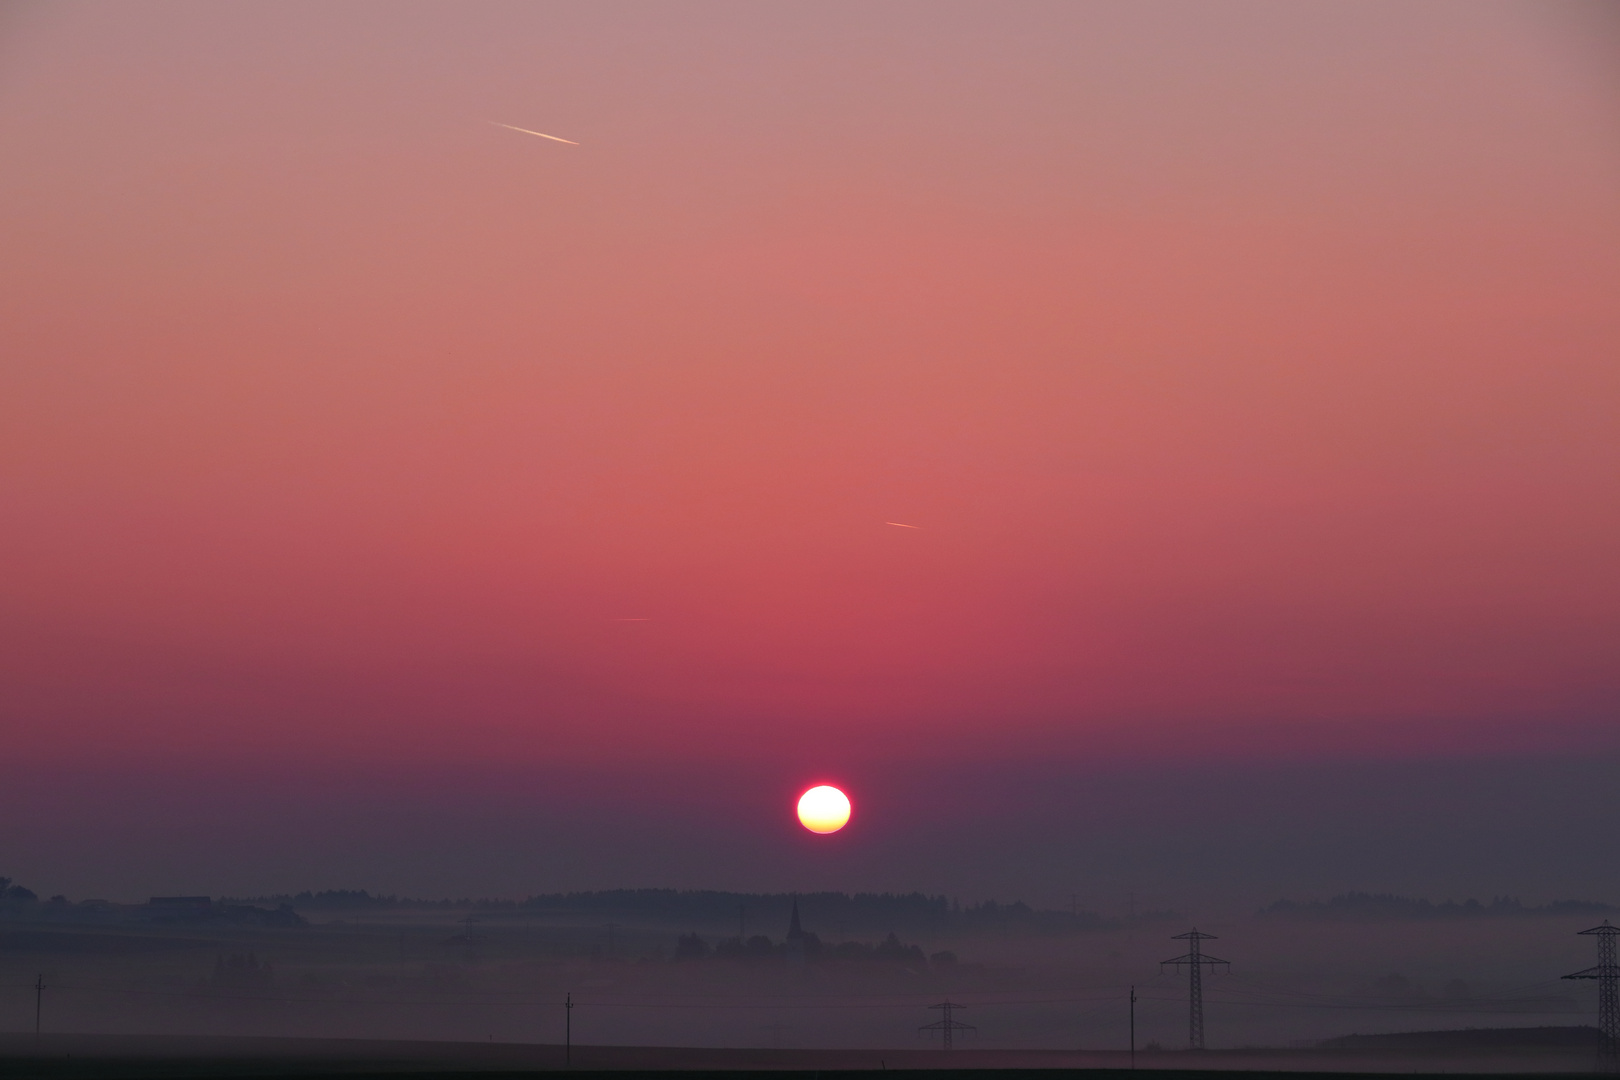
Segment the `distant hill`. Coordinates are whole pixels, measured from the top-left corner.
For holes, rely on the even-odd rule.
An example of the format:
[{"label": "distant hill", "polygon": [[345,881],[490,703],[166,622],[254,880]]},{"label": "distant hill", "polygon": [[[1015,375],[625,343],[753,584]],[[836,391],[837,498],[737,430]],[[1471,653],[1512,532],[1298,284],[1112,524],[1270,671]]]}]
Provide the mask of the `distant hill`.
[{"label": "distant hill", "polygon": [[120,904],[92,898],[74,902],[59,894],[42,901],[32,890],[13,884],[9,878],[0,877],[0,921],[19,921],[31,923],[86,923],[101,924],[146,923],[196,926],[205,925],[224,925],[272,928],[295,928],[308,924],[306,920],[285,903],[273,909],[257,907],[243,902],[224,899],[216,901],[206,896],[177,896],[153,897],[145,904]]},{"label": "distant hill", "polygon": [[[1006,904],[991,901],[963,906],[944,897],[917,893],[846,893],[838,892],[753,894],[710,890],[628,889],[535,895],[524,900],[418,900],[357,890],[337,890],[255,898],[238,902],[287,904],[306,912],[360,911],[393,908],[467,908],[490,912],[635,921],[672,925],[688,929],[746,927],[747,932],[780,933],[785,930],[793,902],[797,901],[805,927],[823,933],[844,934],[1009,932],[1058,935],[1108,929],[1119,923],[1094,913],[1035,909],[1021,902]],[[1138,921],[1156,921],[1174,916],[1169,912],[1149,912]]]},{"label": "distant hill", "polygon": [[1593,1026],[1544,1026],[1517,1028],[1489,1028],[1373,1034],[1353,1034],[1323,1041],[1317,1045],[1325,1049],[1354,1050],[1475,1050],[1484,1051],[1522,1049],[1598,1049],[1602,1040],[1601,1032]]},{"label": "distant hill", "polygon": [[1386,894],[1352,892],[1336,896],[1326,901],[1301,901],[1280,900],[1262,909],[1259,914],[1264,916],[1319,919],[1372,920],[1413,920],[1571,916],[1603,916],[1620,910],[1612,905],[1591,901],[1561,900],[1538,906],[1526,905],[1512,897],[1496,897],[1486,904],[1472,898],[1460,903],[1449,900],[1439,903],[1425,899]]}]

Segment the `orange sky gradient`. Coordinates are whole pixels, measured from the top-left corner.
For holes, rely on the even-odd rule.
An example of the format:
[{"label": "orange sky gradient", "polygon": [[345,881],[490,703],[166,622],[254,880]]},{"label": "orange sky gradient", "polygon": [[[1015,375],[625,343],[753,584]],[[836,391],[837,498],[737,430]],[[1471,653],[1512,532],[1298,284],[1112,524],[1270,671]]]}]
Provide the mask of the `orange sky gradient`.
[{"label": "orange sky gradient", "polygon": [[[0,724],[14,762],[795,762],[809,775],[873,760],[1346,756],[1615,747],[1620,684],[1620,22],[1599,5],[1483,3],[141,4],[12,4],[0,24]],[[491,120],[578,140],[577,148],[498,128]]]}]

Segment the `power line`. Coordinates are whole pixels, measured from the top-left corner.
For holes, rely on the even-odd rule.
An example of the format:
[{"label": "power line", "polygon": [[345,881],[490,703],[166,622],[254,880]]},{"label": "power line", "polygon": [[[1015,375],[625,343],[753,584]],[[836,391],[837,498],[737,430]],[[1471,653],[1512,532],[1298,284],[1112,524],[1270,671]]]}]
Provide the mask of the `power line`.
[{"label": "power line", "polygon": [[[1518,996],[1555,986],[1557,979],[1507,988],[1496,994],[1470,999],[1467,1009],[1448,1001],[1395,1002],[1319,993],[1268,985],[1243,976],[1221,979],[1218,999],[1224,1007],[1243,1006],[1253,1009],[1322,1010],[1373,1013],[1416,1013],[1493,1011],[1506,1006],[1519,1013],[1548,1014],[1563,1012],[1554,1001]],[[651,996],[593,1000],[593,1006],[606,1009],[668,1011],[743,1011],[774,1010],[786,1007],[819,1011],[857,1011],[916,1008],[922,1004],[916,994],[818,995],[780,995],[755,993],[744,996],[714,995]],[[1119,990],[1130,990],[1126,984],[1103,982],[1077,985],[1037,985],[1009,991],[973,994],[971,1006],[1056,1006],[1066,1003],[1100,1004],[1119,1001]],[[501,990],[490,988],[463,995],[365,994],[346,999],[356,1004],[432,1009],[457,1004],[516,1007],[546,999],[547,990]],[[176,998],[194,995],[195,989],[142,987],[86,979],[50,984],[49,988],[65,992],[136,998]],[[289,1003],[307,1001],[305,995],[285,989],[242,988],[209,995],[222,1000]],[[1137,987],[1139,1002],[1170,1002],[1176,998],[1163,995],[1172,988]],[[1202,961],[1216,959],[1200,953]]]},{"label": "power line", "polygon": [[1229,966],[1229,962],[1201,953],[1201,941],[1216,939],[1214,935],[1201,933],[1195,927],[1190,932],[1173,936],[1171,940],[1189,940],[1191,949],[1187,954],[1161,962],[1161,970],[1166,966],[1187,967],[1190,973],[1189,994],[1189,1048],[1195,1050],[1205,1050],[1202,974],[1203,967]]},{"label": "power line", "polygon": [[1598,965],[1561,977],[1573,980],[1592,979],[1598,981],[1598,1022],[1602,1038],[1599,1055],[1599,1069],[1608,1072],[1620,1072],[1620,963],[1617,963],[1615,937],[1620,934],[1620,927],[1612,926],[1606,919],[1601,926],[1578,932],[1581,935],[1592,935],[1598,938]]},{"label": "power line", "polygon": [[1136,1066],[1135,1010],[1138,998],[1134,984],[1129,991],[1129,1041],[1130,1067],[1133,1071]]},{"label": "power line", "polygon": [[943,1019],[937,1022],[921,1026],[919,1032],[940,1031],[942,1036],[942,1047],[946,1052],[953,1049],[953,1032],[958,1031],[976,1031],[974,1026],[953,1019],[952,1014],[953,1010],[968,1007],[949,1001],[927,1006],[931,1009],[939,1009],[943,1011]]},{"label": "power line", "polygon": [[[1444,1001],[1395,1002],[1321,994],[1270,986],[1233,975],[1233,985],[1225,985],[1220,999],[1225,1005],[1387,1012],[1450,1012],[1499,1011],[1488,1007],[1555,1003],[1495,996],[1472,997],[1464,1006]],[[697,996],[606,999],[591,1002],[601,1008],[683,1009],[776,1009],[786,1007],[810,1009],[907,1009],[916,1007],[916,993],[864,995],[858,998],[819,996],[754,994],[743,996]],[[1117,1002],[1119,989],[1129,990],[1125,984],[1069,987],[1036,987],[1021,991],[975,994],[973,1004],[1003,1006]],[[546,997],[546,990],[484,990],[464,995],[405,997],[363,995],[348,1000],[354,1003],[428,1006],[467,1003],[518,1005]],[[159,989],[76,981],[50,985],[52,989],[117,996],[177,998],[194,995],[193,989]],[[211,994],[221,1000],[291,1002],[309,1000],[293,991],[244,990]],[[1169,1002],[1177,999],[1137,988],[1140,1002]],[[1545,1015],[1566,1012],[1567,1008],[1514,1008],[1526,1014]],[[1515,988],[1504,993],[1550,987],[1557,979]],[[1243,1000],[1244,993],[1299,1000]]]}]

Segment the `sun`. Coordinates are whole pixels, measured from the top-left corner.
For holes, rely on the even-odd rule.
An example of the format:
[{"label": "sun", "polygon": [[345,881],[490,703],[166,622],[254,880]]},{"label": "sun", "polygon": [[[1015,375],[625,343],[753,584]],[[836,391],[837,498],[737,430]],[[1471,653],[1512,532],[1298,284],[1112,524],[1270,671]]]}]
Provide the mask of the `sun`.
[{"label": "sun", "polygon": [[809,831],[820,834],[827,834],[839,831],[847,824],[851,814],[851,803],[846,794],[835,786],[820,785],[811,788],[803,793],[798,800],[797,811],[799,821]]}]

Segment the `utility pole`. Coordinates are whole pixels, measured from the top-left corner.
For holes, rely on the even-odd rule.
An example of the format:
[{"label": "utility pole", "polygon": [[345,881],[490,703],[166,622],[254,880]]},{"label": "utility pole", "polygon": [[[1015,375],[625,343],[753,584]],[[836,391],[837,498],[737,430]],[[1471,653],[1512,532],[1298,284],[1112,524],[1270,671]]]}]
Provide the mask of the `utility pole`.
[{"label": "utility pole", "polygon": [[1130,1037],[1129,1041],[1130,1055],[1130,1068],[1134,1070],[1136,1065],[1135,1018],[1135,1005],[1137,1001],[1134,985],[1131,985],[1129,995],[1129,1023]]},{"label": "utility pole", "polygon": [[571,1064],[571,1012],[574,1007],[571,997],[571,991],[565,996],[565,1064]]},{"label": "utility pole", "polygon": [[922,1026],[918,1030],[923,1032],[936,1031],[941,1032],[943,1049],[948,1052],[953,1049],[953,1031],[970,1031],[977,1030],[973,1026],[953,1019],[952,1014],[953,1010],[967,1007],[947,1001],[930,1006],[929,1009],[939,1009],[943,1011],[943,1020]]},{"label": "utility pole", "polygon": [[1173,936],[1171,940],[1189,940],[1191,949],[1187,954],[1161,962],[1161,971],[1165,966],[1188,967],[1190,972],[1189,1001],[1189,1050],[1205,1050],[1203,1001],[1201,979],[1203,967],[1229,966],[1228,962],[1201,952],[1201,941],[1214,940],[1216,936],[1202,933],[1195,928],[1188,933]]},{"label": "utility pole", "polygon": [[35,988],[36,992],[36,1016],[35,1031],[36,1039],[41,1035],[42,994],[46,986],[43,980],[43,973],[37,975]]},{"label": "utility pole", "polygon": [[1598,981],[1598,1024],[1602,1038],[1599,1055],[1599,1070],[1606,1072],[1620,1072],[1620,965],[1617,961],[1615,937],[1620,934],[1620,927],[1612,926],[1606,919],[1602,925],[1577,933],[1598,937],[1598,965],[1561,977],[1570,980],[1591,979]]}]

